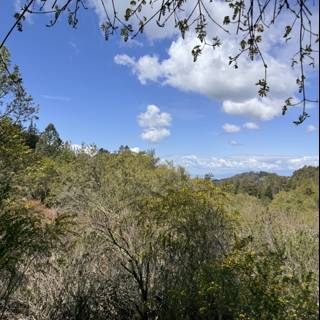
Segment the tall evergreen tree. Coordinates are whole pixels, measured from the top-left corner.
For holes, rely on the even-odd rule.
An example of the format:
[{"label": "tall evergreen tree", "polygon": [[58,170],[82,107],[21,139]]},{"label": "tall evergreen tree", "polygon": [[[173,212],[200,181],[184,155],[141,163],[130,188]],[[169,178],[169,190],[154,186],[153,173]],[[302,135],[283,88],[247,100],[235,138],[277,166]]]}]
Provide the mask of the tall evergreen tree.
[{"label": "tall evergreen tree", "polygon": [[25,141],[27,145],[28,146],[32,149],[36,149],[36,145],[39,140],[39,134],[38,130],[34,124],[32,119],[28,128],[24,133]]},{"label": "tall evergreen tree", "polygon": [[36,114],[38,109],[34,103],[32,97],[28,94],[24,88],[23,83],[19,69],[16,65],[11,68],[10,53],[4,46],[0,51],[0,120],[3,120],[5,118],[10,118],[13,123],[21,124],[30,120],[36,118]]},{"label": "tall evergreen tree", "polygon": [[46,128],[42,134],[40,136],[39,140],[36,145],[36,152],[42,155],[49,156],[53,156],[57,154],[61,148],[62,146],[62,140],[61,140],[57,131],[55,127],[51,122]]}]

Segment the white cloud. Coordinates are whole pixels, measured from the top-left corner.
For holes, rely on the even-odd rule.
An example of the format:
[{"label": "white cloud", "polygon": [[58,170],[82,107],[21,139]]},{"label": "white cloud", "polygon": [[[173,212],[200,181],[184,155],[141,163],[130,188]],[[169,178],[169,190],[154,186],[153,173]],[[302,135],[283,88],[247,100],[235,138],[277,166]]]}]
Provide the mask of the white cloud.
[{"label": "white cloud", "polygon": [[[173,87],[186,92],[193,92],[201,94],[222,102],[222,110],[228,114],[264,120],[270,120],[280,115],[283,101],[289,97],[294,95],[297,89],[296,85],[297,71],[292,70],[290,66],[290,58],[296,51],[296,41],[291,41],[287,43],[283,37],[285,26],[291,25],[292,19],[289,12],[285,12],[275,25],[270,25],[267,31],[263,33],[263,40],[260,46],[263,51],[264,58],[268,66],[267,77],[270,88],[268,99],[257,97],[258,88],[255,84],[260,79],[264,78],[264,71],[261,60],[257,58],[252,61],[244,55],[239,58],[239,68],[236,70],[228,65],[228,56],[235,56],[239,51],[239,44],[241,40],[235,33],[236,24],[229,24],[230,35],[228,35],[213,23],[208,23],[207,28],[208,39],[218,35],[222,40],[222,46],[213,51],[210,46],[205,46],[196,63],[192,62],[191,52],[193,47],[199,43],[192,26],[184,41],[180,36],[180,32],[174,25],[174,19],[169,19],[164,28],[160,28],[155,21],[151,21],[144,29],[144,34],[149,41],[167,38],[175,39],[168,49],[168,57],[161,59],[155,54],[144,55],[139,57],[132,57],[121,54],[115,56],[114,61],[120,65],[128,66],[144,86],[149,82],[154,82]],[[225,16],[232,16],[232,10],[225,1],[216,1],[202,0],[212,18],[221,24]],[[151,17],[161,6],[161,1],[152,1],[152,3],[142,6],[141,16]],[[104,9],[100,0],[90,0],[89,3],[94,7],[101,23],[106,20]],[[194,7],[193,1],[187,1],[179,14],[180,19],[187,18]],[[124,17],[128,3],[124,1],[118,1],[117,8],[118,15]],[[111,1],[105,1],[106,9],[112,12],[112,5]],[[316,12],[312,17],[314,26],[318,24],[318,15]],[[131,20],[134,29],[139,28],[135,22]],[[292,35],[297,35],[297,30],[292,30]]]},{"label": "white cloud", "polygon": [[145,128],[141,135],[141,139],[155,143],[167,137],[171,134],[170,130],[166,127],[170,127],[172,118],[170,114],[165,112],[161,112],[157,106],[153,105],[148,105],[146,111],[138,116],[137,120],[140,127]]},{"label": "white cloud", "polygon": [[160,112],[160,110],[157,106],[153,105],[148,105],[147,107],[147,111],[143,113],[141,113],[138,117],[138,122],[141,127],[154,128],[161,127],[170,126],[171,122],[171,115],[168,113],[164,112]]},{"label": "white cloud", "polygon": [[195,155],[186,155],[184,156],[174,156],[165,160],[172,160],[175,165],[181,165],[191,172],[203,173],[209,171],[219,175],[232,174],[240,172],[251,171],[287,172],[289,171],[296,170],[306,165],[317,166],[319,165],[319,156],[300,156],[296,157],[292,156],[280,156],[250,155],[230,156],[222,157],[203,157]]},{"label": "white cloud", "polygon": [[130,148],[130,151],[134,153],[139,153],[140,152],[140,148],[138,147],[134,147]]},{"label": "white cloud", "polygon": [[117,55],[114,57],[114,61],[116,64],[123,65],[133,65],[135,64],[135,60],[132,58],[126,55]]},{"label": "white cloud", "polygon": [[229,66],[227,57],[234,54],[238,47],[238,43],[233,37],[227,38],[221,47],[215,50],[205,47],[201,55],[196,63],[192,62],[191,50],[198,43],[195,36],[190,35],[184,40],[180,38],[173,42],[168,50],[168,58],[162,60],[155,55],[145,55],[137,59],[126,55],[116,55],[114,59],[116,63],[130,67],[141,83],[145,85],[149,82],[155,82],[173,87],[186,92],[193,92],[208,96],[214,100],[222,101],[222,110],[229,114],[255,118],[261,120],[269,120],[281,114],[281,108],[284,100],[293,94],[296,88],[295,76],[290,67],[267,55],[268,65],[268,83],[270,87],[270,92],[268,98],[257,97],[258,88],[255,84],[258,80],[263,78],[263,69],[260,61],[250,61],[245,57],[240,58],[239,68],[235,69]]},{"label": "white cloud", "polygon": [[301,156],[303,157],[298,157],[292,158],[287,160],[287,162],[289,169],[295,170],[300,168],[306,165],[317,166],[319,165],[319,157],[305,156]]},{"label": "white cloud", "polygon": [[237,169],[260,170],[270,170],[274,169],[279,168],[279,165],[272,162],[267,159],[261,158],[254,156],[232,157],[219,158],[217,157],[201,158],[193,155],[191,156],[183,156],[181,159],[182,163],[187,167],[197,167],[211,169],[219,168],[220,169]]},{"label": "white cloud", "polygon": [[316,131],[317,129],[317,127],[313,125],[308,125],[307,128],[307,132],[311,133],[312,132]]},{"label": "white cloud", "polygon": [[236,140],[232,140],[228,142],[230,143],[229,144],[233,146],[240,146],[241,144]]},{"label": "white cloud", "polygon": [[244,116],[250,116],[250,117],[265,121],[266,120],[270,120],[277,116],[281,114],[282,106],[283,102],[279,99],[272,99],[268,98],[262,99],[256,97],[243,101],[238,102],[229,100],[223,101],[223,110],[227,113],[231,115]]},{"label": "white cloud", "polygon": [[158,142],[163,139],[169,136],[171,131],[165,128],[149,128],[142,132],[141,137],[144,141],[145,140],[155,143]]},{"label": "white cloud", "polygon": [[240,131],[242,129],[239,126],[232,124],[227,123],[223,125],[223,130],[227,133],[236,133]]},{"label": "white cloud", "polygon": [[259,129],[259,127],[256,123],[252,122],[245,122],[247,123],[243,124],[243,127],[249,129]]},{"label": "white cloud", "polygon": [[114,62],[117,64],[127,66],[131,66],[134,74],[136,74],[139,80],[142,84],[146,84],[148,80],[149,81],[157,81],[160,76],[161,78],[161,71],[159,68],[159,62],[157,56],[151,56],[147,55],[142,57],[137,61],[133,58],[127,55],[123,54],[121,55],[116,55],[114,58]]}]

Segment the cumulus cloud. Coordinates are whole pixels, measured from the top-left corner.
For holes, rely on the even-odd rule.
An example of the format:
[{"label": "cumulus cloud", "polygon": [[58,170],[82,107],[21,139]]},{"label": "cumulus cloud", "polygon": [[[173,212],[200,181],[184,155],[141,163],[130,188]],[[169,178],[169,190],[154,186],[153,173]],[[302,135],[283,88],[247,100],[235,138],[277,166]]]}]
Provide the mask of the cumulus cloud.
[{"label": "cumulus cloud", "polygon": [[227,123],[223,125],[223,130],[227,133],[236,133],[240,131],[242,129],[239,126],[232,124]]},{"label": "cumulus cloud", "polygon": [[138,122],[141,127],[154,128],[169,126],[171,125],[171,115],[168,113],[164,112],[160,112],[160,110],[157,106],[153,105],[149,105],[146,112],[142,113],[138,116]]},{"label": "cumulus cloud", "polygon": [[165,128],[151,128],[146,130],[141,134],[141,138],[144,140],[146,140],[154,143],[158,142],[163,139],[169,136],[171,131]]},{"label": "cumulus cloud", "polygon": [[161,112],[157,106],[153,105],[148,105],[146,111],[138,116],[138,125],[144,129],[141,135],[141,139],[155,143],[167,137],[171,134],[170,130],[167,128],[171,126],[171,121],[172,119],[170,114],[165,112]]},{"label": "cumulus cloud", "polygon": [[312,133],[310,132],[315,132],[317,129],[317,127],[313,125],[308,125],[307,128],[307,132]]},{"label": "cumulus cloud", "polygon": [[270,90],[268,98],[257,97],[257,89],[256,82],[264,76],[260,61],[251,61],[244,57],[240,59],[239,68],[235,69],[229,66],[227,57],[233,54],[238,49],[238,43],[234,38],[227,39],[219,49],[215,50],[205,47],[197,62],[193,64],[190,52],[197,43],[196,36],[189,35],[185,40],[179,38],[173,42],[168,50],[168,59],[161,59],[155,55],[146,55],[136,58],[125,55],[116,55],[114,61],[118,64],[128,66],[137,77],[141,83],[145,85],[149,82],[154,82],[173,87],[186,92],[193,92],[202,94],[216,100],[222,101],[222,110],[228,114],[255,118],[261,120],[269,120],[281,114],[281,108],[283,100],[292,95],[296,88],[294,72],[286,65],[268,55],[268,79]]},{"label": "cumulus cloud", "polygon": [[238,172],[253,171],[285,172],[296,170],[306,165],[317,166],[319,165],[319,156],[284,156],[246,155],[223,157],[203,157],[195,155],[185,155],[183,156],[177,156],[168,158],[167,160],[172,160],[174,164],[184,166],[191,172],[204,173],[209,171],[219,175],[229,174],[233,174]]},{"label": "cumulus cloud", "polygon": [[[296,92],[296,71],[291,70],[289,58],[297,50],[295,41],[290,41],[286,43],[282,33],[286,26],[292,24],[288,13],[284,13],[276,25],[271,25],[263,35],[263,40],[261,45],[268,68],[268,84],[270,88],[268,99],[257,97],[258,88],[255,83],[264,77],[264,71],[262,63],[259,59],[252,61],[244,55],[240,57],[237,71],[228,65],[228,56],[235,56],[239,51],[239,44],[241,40],[235,33],[236,25],[229,24],[230,36],[224,32],[213,23],[208,23],[207,28],[208,37],[219,36],[222,40],[222,46],[215,50],[207,46],[203,50],[196,63],[192,62],[191,50],[200,43],[191,27],[185,39],[181,38],[178,29],[174,25],[174,19],[169,19],[164,28],[159,28],[153,20],[145,27],[144,34],[149,41],[166,38],[174,39],[169,47],[165,58],[160,58],[155,54],[149,54],[138,57],[133,57],[123,54],[116,55],[114,59],[115,63],[129,67],[143,85],[153,82],[173,87],[182,91],[199,93],[222,103],[222,110],[231,115],[247,117],[262,120],[270,120],[280,115],[283,101]],[[222,24],[224,17],[232,15],[232,11],[226,1],[215,1],[203,0],[212,18]],[[156,1],[150,5],[142,6],[141,16],[151,17],[161,6],[161,1]],[[89,0],[99,17],[100,22],[106,21],[105,12],[101,0]],[[195,6],[192,1],[187,1],[179,14],[180,18],[188,17]],[[117,5],[118,16],[124,16],[128,3],[120,1]],[[112,13],[112,4],[108,0],[105,5]],[[318,16],[315,12],[313,18],[316,26],[318,20]],[[135,29],[139,26],[134,21],[130,21]],[[292,35],[297,31],[293,30]]]},{"label": "cumulus cloud", "polygon": [[245,122],[247,123],[243,124],[243,127],[249,129],[254,129],[252,130],[256,129],[259,129],[259,127],[256,123],[252,122]]},{"label": "cumulus cloud", "polygon": [[281,114],[282,107],[281,106],[282,101],[279,99],[273,99],[267,98],[261,99],[257,97],[243,101],[235,102],[237,101],[228,100],[224,101],[222,107],[225,112],[231,115],[244,116],[248,116],[259,119],[264,121],[266,120],[270,120],[277,116]]}]

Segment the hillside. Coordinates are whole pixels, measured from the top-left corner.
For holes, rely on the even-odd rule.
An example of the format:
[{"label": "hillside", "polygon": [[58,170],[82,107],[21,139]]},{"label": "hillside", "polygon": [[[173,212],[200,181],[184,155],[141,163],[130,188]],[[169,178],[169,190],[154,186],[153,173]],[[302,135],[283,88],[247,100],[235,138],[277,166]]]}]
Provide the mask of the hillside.
[{"label": "hillside", "polygon": [[206,178],[192,178],[183,168],[161,163],[152,152],[133,152],[127,147],[121,147],[115,152],[85,146],[76,149],[61,140],[52,123],[41,134],[33,127],[25,129],[4,118],[0,123],[0,134],[5,134],[7,138],[0,141],[1,156],[0,161],[0,309],[3,315],[1,319],[63,320],[68,319],[252,319],[317,319],[318,273],[318,227],[319,167],[305,167],[294,172],[290,178],[264,172],[255,173],[251,172],[214,182]]},{"label": "hillside", "polygon": [[256,172],[251,172],[239,174],[231,177],[219,180],[215,180],[215,183],[225,190],[236,194],[239,193],[245,193],[260,199],[271,200],[275,197],[275,195],[282,191],[288,191],[293,190],[304,185],[307,189],[309,184],[311,189],[314,185],[318,185],[319,179],[319,167],[306,166],[298,170],[294,171],[291,177],[284,176],[280,176],[274,173],[262,172],[264,171]]}]

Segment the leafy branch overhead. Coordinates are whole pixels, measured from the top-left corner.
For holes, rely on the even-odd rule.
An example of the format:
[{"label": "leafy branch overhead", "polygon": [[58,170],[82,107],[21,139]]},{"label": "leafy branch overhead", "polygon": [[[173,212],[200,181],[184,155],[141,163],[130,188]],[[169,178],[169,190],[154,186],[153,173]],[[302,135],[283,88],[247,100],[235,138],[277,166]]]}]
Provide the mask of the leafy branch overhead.
[{"label": "leafy branch overhead", "polygon": [[[299,49],[292,57],[288,57],[289,62],[293,68],[297,67],[298,75],[297,81],[298,91],[301,97],[298,103],[302,108],[302,112],[295,124],[302,123],[308,116],[306,109],[306,104],[319,102],[309,97],[306,87],[306,67],[314,68],[318,49],[319,33],[314,31],[315,26],[312,21],[312,9],[316,5],[309,0],[224,0],[220,1],[206,0],[139,0],[127,0],[127,6],[124,10],[117,1],[97,0],[97,5],[101,6],[105,15],[104,20],[101,24],[101,29],[106,40],[117,33],[125,41],[132,39],[143,33],[148,24],[154,23],[160,28],[168,28],[173,24],[184,40],[188,32],[194,32],[199,42],[191,51],[194,63],[196,62],[205,47],[209,46],[214,49],[221,46],[223,40],[219,38],[216,33],[236,34],[239,38],[239,52],[229,58],[229,65],[238,68],[240,56],[245,55],[252,61],[257,60],[261,61],[261,67],[264,71],[263,79],[257,79],[258,95],[263,98],[269,93],[268,76],[268,63],[262,46],[264,38],[272,25],[278,24],[284,15],[289,16],[289,22],[283,31],[283,39],[287,42],[296,42]],[[0,45],[1,49],[15,28],[21,32],[26,15],[46,14],[50,16],[47,26],[50,27],[54,26],[64,13],[70,26],[74,28],[80,23],[78,18],[80,10],[86,10],[89,6],[89,0],[24,0],[21,10],[15,14],[15,23],[4,38]],[[213,13],[217,10],[216,5],[224,1],[230,10],[230,14],[225,16],[222,21],[218,21]],[[291,105],[285,102],[284,114]],[[211,34],[210,30],[217,30],[215,34]]]}]

